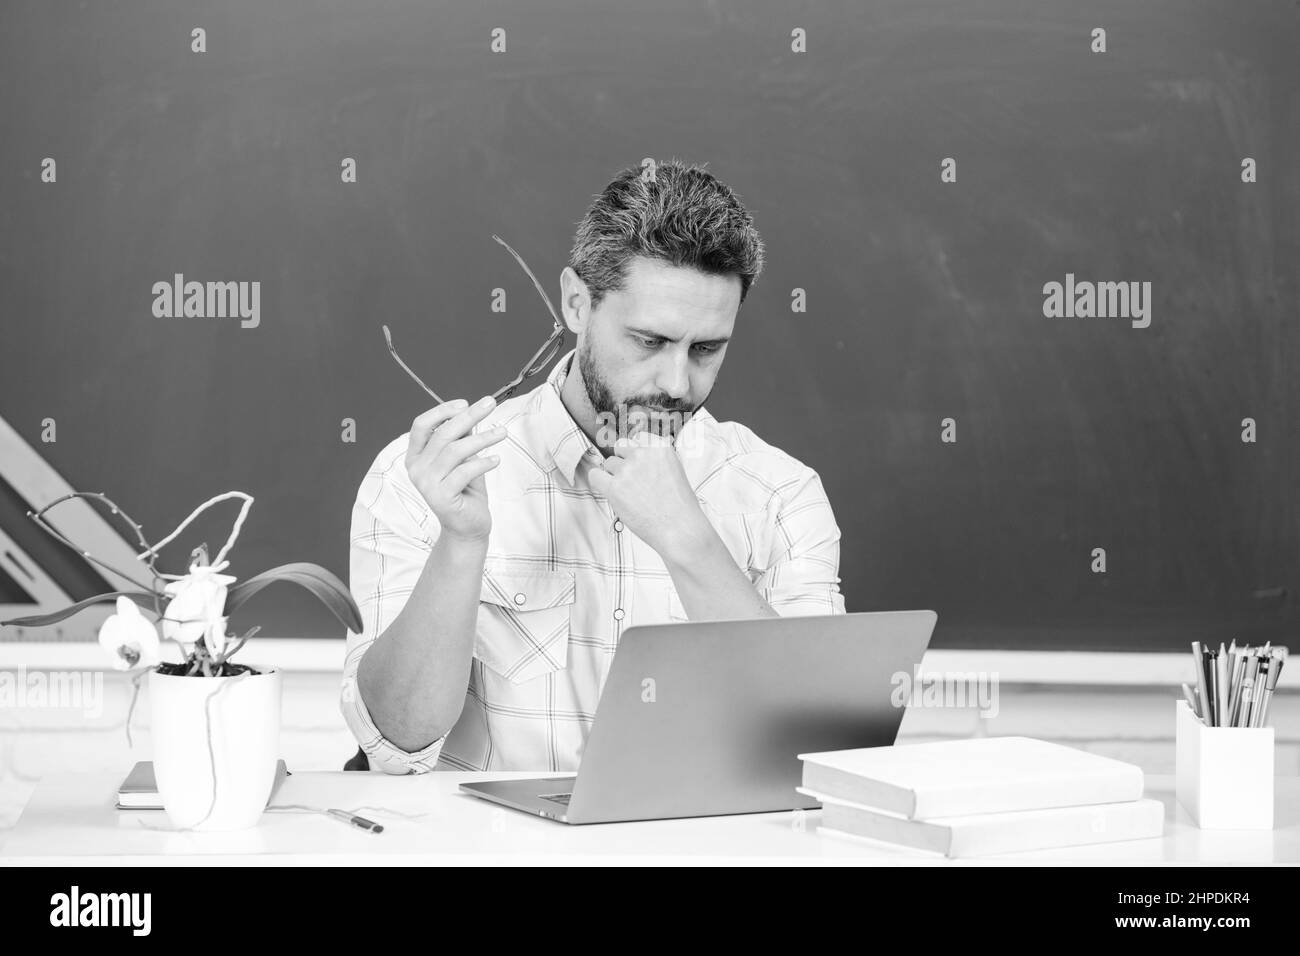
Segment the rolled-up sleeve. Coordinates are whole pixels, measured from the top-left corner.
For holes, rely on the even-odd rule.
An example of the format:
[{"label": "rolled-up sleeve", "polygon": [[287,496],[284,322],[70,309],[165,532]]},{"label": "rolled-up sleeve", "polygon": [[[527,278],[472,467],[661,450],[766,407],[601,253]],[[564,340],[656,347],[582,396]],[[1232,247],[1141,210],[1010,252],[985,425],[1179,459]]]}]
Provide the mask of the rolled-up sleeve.
[{"label": "rolled-up sleeve", "polygon": [[419,773],[434,770],[446,736],[415,752],[404,751],[380,734],[361,696],[357,683],[357,671],[364,654],[401,611],[416,585],[438,533],[437,522],[410,480],[405,467],[405,437],[385,447],[362,480],[353,506],[350,537],[350,589],[357,601],[364,629],[360,634],[348,631],[340,704],[345,721],[374,768],[393,774]]},{"label": "rolled-up sleeve", "polygon": [[840,531],[819,477],[811,468],[803,467],[796,476],[777,489],[769,504],[773,546],[771,560],[754,584],[764,599],[781,616],[845,614],[844,598],[839,587]]}]

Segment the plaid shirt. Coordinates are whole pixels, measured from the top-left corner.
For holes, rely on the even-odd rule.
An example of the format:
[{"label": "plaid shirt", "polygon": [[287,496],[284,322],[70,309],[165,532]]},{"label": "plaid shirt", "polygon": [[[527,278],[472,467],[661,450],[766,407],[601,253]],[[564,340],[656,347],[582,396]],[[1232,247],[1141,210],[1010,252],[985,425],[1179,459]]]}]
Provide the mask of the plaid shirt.
[{"label": "plaid shirt", "polygon": [[[622,631],[634,625],[688,620],[663,560],[616,517],[606,498],[591,491],[586,475],[604,458],[563,406],[559,391],[574,353],[570,351],[536,390],[500,403],[476,430],[506,425],[509,436],[492,449],[502,462],[485,476],[493,521],[481,587],[478,619],[464,710],[448,734],[416,752],[406,752],[382,737],[355,687],[362,655],[400,612],[416,584],[439,532],[438,522],[407,475],[404,462],[408,439],[404,434],[382,450],[361,482],[351,516],[350,587],[360,606],[365,632],[348,634],[340,709],[374,768],[397,774],[435,770],[576,771]],[[817,473],[734,422],[719,422],[700,407],[675,440],[683,468],[707,518],[764,600],[783,616],[845,613],[838,575],[840,533]]]}]

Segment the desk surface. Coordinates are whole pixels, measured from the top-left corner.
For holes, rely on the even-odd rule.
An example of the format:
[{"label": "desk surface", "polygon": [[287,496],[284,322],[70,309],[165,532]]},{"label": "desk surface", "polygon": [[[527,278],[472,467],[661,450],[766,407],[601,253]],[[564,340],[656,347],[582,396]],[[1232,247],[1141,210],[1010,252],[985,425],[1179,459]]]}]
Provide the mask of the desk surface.
[{"label": "desk surface", "polygon": [[162,811],[119,811],[113,806],[120,774],[59,773],[43,779],[14,829],[0,839],[0,865],[139,865],[176,864],[411,865],[531,863],[746,863],[942,865],[967,863],[1028,864],[1243,864],[1300,863],[1300,777],[1278,778],[1274,831],[1200,831],[1175,802],[1172,776],[1147,776],[1147,794],[1166,803],[1166,833],[1160,839],[989,856],[978,860],[951,861],[934,854],[819,833],[819,810],[571,827],[491,804],[458,791],[461,781],[536,776],[532,774],[431,773],[404,777],[362,772],[300,772],[286,779],[271,804],[349,808],[386,825],[384,834],[371,834],[321,814],[269,809],[256,828],[226,834],[174,831]]}]

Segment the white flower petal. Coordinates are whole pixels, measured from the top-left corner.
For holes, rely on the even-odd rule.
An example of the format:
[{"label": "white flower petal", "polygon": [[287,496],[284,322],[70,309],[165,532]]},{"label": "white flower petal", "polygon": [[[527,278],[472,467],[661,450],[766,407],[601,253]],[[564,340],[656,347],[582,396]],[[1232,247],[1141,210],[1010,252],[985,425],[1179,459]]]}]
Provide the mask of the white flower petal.
[{"label": "white flower petal", "polygon": [[111,615],[102,624],[98,633],[98,641],[101,647],[115,661],[119,658],[118,649],[123,645],[123,629],[122,618],[117,615]]},{"label": "white flower petal", "polygon": [[225,647],[225,606],[227,598],[226,585],[236,580],[233,576],[217,574],[212,568],[195,566],[184,578],[167,584],[166,591],[172,595],[164,616],[163,632],[166,637],[191,645],[202,641],[214,657]]},{"label": "white flower petal", "polygon": [[139,648],[140,656],[137,666],[153,667],[161,662],[161,651],[157,633],[151,629],[151,639],[141,643]]},{"label": "white flower petal", "polygon": [[144,664],[156,664],[160,659],[159,639],[155,625],[145,618],[136,604],[128,597],[118,597],[116,604],[117,613],[107,618],[101,627],[98,636],[99,643],[108,655],[115,669],[124,670]]}]

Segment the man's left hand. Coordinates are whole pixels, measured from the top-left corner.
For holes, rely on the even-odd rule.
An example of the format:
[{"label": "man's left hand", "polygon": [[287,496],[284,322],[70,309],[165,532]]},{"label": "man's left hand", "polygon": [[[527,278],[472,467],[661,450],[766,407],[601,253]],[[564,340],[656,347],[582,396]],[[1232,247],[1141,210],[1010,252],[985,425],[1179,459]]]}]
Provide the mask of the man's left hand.
[{"label": "man's left hand", "polygon": [[711,528],[691,487],[673,443],[664,437],[644,431],[631,438],[621,438],[614,444],[614,454],[588,474],[592,489],[607,498],[616,516],[634,533],[668,560],[699,543]]}]

